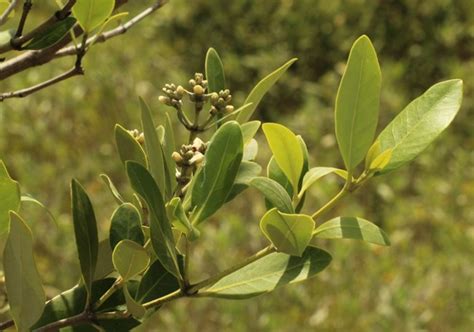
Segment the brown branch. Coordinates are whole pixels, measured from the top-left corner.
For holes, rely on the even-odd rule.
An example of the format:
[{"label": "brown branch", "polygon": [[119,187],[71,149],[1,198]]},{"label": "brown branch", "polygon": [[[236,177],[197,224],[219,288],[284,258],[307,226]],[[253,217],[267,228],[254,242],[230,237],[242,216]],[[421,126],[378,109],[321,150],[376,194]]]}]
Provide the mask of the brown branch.
[{"label": "brown branch", "polygon": [[[0,63],[0,81],[5,79],[11,76],[33,67],[42,65],[47,63],[51,61],[55,58],[55,53],[59,50],[64,47],[70,42],[71,42],[71,38],[68,36],[58,43],[49,48],[36,51],[28,51],[9,60]],[[115,9],[119,8],[119,7],[128,2],[128,0],[116,0],[116,4]],[[83,30],[78,29],[74,31],[81,35]]]},{"label": "brown branch", "polygon": [[13,320],[8,320],[10,321],[7,321],[0,323],[0,331],[2,331],[6,329],[14,326],[15,324]]},{"label": "brown branch", "polygon": [[34,331],[41,332],[58,331],[64,327],[73,326],[88,322],[92,322],[95,318],[94,313],[86,311],[77,315],[62,319],[39,328]]},{"label": "brown branch", "polygon": [[[125,33],[132,27],[157,10],[166,4],[167,0],[160,0],[141,12],[125,23],[120,25],[116,28],[112,29],[98,35],[92,37],[87,40],[86,46],[90,46],[92,44],[105,42],[110,39]],[[69,46],[63,48],[56,52],[55,57],[60,57],[74,55],[76,54],[76,46]]]}]

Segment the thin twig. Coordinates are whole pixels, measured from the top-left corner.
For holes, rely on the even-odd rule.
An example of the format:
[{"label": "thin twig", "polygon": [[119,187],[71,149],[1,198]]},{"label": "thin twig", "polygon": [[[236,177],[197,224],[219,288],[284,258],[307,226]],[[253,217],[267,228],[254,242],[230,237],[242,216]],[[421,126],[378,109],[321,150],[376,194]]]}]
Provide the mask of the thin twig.
[{"label": "thin twig", "polygon": [[[141,21],[145,18],[153,13],[160,8],[165,5],[168,0],[160,0],[141,12],[125,23],[120,25],[116,28],[112,29],[98,35],[92,37],[87,40],[87,47],[92,43],[101,43],[105,42],[110,39],[125,33],[133,26]],[[76,52],[76,48],[73,46],[69,46],[61,49],[55,54],[55,58],[66,56],[74,55]]]},{"label": "thin twig", "polygon": [[10,321],[7,321],[0,323],[0,331],[2,331],[6,329],[14,326],[15,324],[13,320],[8,320]]},{"label": "thin twig", "polygon": [[85,311],[80,314],[63,319],[57,321],[39,328],[34,331],[38,332],[42,332],[59,331],[59,329],[65,327],[78,325],[87,322],[92,322],[95,318],[94,313]]},{"label": "thin twig", "polygon": [[12,1],[7,8],[2,14],[0,17],[0,26],[4,24],[7,21],[8,17],[15,8],[18,3],[19,0],[12,0]]},{"label": "thin twig", "polygon": [[26,23],[26,21],[32,7],[32,1],[30,0],[25,0],[23,7],[22,14],[19,22],[18,27],[15,34],[15,38],[19,37],[22,35],[24,27]]}]

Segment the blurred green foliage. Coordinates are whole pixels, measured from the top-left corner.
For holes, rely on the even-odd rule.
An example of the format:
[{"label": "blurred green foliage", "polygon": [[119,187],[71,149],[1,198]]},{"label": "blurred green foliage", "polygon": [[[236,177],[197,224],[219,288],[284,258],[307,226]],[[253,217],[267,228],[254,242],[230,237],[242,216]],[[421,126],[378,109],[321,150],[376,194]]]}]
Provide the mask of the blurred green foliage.
[{"label": "blurred green foliage", "polygon": [[[352,242],[324,243],[334,257],[332,265],[314,280],[247,301],[183,300],[160,310],[143,330],[202,331],[292,331],[297,327],[302,331],[414,331],[470,331],[474,323],[474,164],[474,6],[472,0],[395,1],[339,0],[325,1],[303,0],[232,1],[206,0],[173,0],[158,13],[119,38],[94,48],[86,59],[86,77],[73,79],[22,100],[13,100],[0,104],[0,154],[14,178],[22,183],[22,189],[44,202],[58,218],[59,229],[36,207],[29,207],[21,213],[34,229],[42,277],[51,287],[46,294],[52,295],[73,285],[79,276],[74,247],[68,187],[71,178],[75,177],[86,183],[104,230],[116,205],[97,175],[106,171],[122,188],[126,188],[125,175],[113,144],[113,126],[117,122],[128,128],[140,127],[137,95],[143,96],[154,110],[157,119],[162,119],[164,107],[156,100],[165,82],[184,84],[195,71],[203,71],[205,51],[212,46],[218,50],[224,62],[228,84],[238,106],[259,79],[291,57],[298,56],[299,60],[263,101],[257,115],[265,121],[278,120],[302,135],[308,143],[312,165],[342,165],[334,137],[333,108],[336,91],[350,45],[362,33],[370,35],[380,57],[383,77],[380,129],[410,101],[436,82],[451,78],[465,79],[465,97],[460,113],[446,133],[415,162],[388,178],[380,177],[345,201],[333,215],[357,214],[384,226],[392,241],[392,247],[382,249]],[[256,191],[250,190],[228,207],[231,215],[216,215],[194,251],[196,277],[221,269],[264,246],[265,241],[257,226],[265,206]],[[24,87],[56,74],[72,65],[72,59],[61,59],[54,64],[32,70],[0,84],[1,91]],[[310,201],[322,204],[335,193],[339,184],[335,177],[312,189]],[[136,6],[131,2],[124,9],[134,12]],[[51,8],[45,5],[41,14],[46,15]],[[305,206],[310,212],[316,207]]]}]

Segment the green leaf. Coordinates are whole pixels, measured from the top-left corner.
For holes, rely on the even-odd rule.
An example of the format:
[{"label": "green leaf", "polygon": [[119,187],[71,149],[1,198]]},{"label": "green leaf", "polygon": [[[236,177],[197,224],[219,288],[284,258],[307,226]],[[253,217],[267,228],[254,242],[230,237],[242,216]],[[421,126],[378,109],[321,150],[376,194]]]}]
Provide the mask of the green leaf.
[{"label": "green leaf", "polygon": [[[6,0],[0,0],[0,15],[4,15],[2,14],[7,10],[10,5],[10,1]],[[7,18],[11,18],[14,17],[15,13],[15,10],[12,10],[8,16],[7,17]]]},{"label": "green leaf", "polygon": [[57,221],[56,219],[52,213],[43,203],[31,196],[27,194],[21,196],[21,203],[31,203],[38,206],[42,209],[44,210],[54,223],[57,228],[58,225]]},{"label": "green leaf", "polygon": [[132,187],[137,194],[144,199],[148,207],[150,214],[150,220],[151,242],[154,250],[158,258],[165,268],[176,277],[181,277],[176,255],[176,250],[170,223],[167,217],[163,197],[151,174],[141,165],[135,162],[129,161],[127,164],[127,173],[131,183]]},{"label": "green leaf", "polygon": [[130,160],[135,161],[147,167],[147,162],[144,150],[138,141],[124,128],[116,123],[115,128],[115,137],[116,145],[121,161],[125,165],[126,161]]},{"label": "green leaf", "polygon": [[255,261],[236,271],[224,277],[208,288],[199,292],[200,296],[216,297],[234,299],[244,299],[270,292],[279,287],[311,278],[328,266],[331,260],[330,254],[323,250],[318,248],[308,247],[301,257],[292,256],[282,253],[272,253]]},{"label": "green leaf", "polygon": [[383,170],[389,163],[391,159],[393,150],[391,149],[387,149],[377,156],[376,157],[371,163],[369,167],[369,171],[371,171],[378,172]]},{"label": "green leaf", "polygon": [[279,210],[286,213],[294,213],[294,209],[292,205],[291,199],[288,195],[284,188],[277,182],[271,179],[264,177],[255,177],[250,181],[250,185],[260,191],[265,197],[272,207],[275,207]]},{"label": "green leaf", "polygon": [[16,29],[15,29],[11,28],[13,29],[3,30],[5,31],[0,31],[0,46],[3,46],[9,43],[12,38],[14,38],[16,31]]},{"label": "green leaf", "polygon": [[148,266],[150,262],[150,259],[145,249],[140,245],[133,241],[124,239],[126,240],[122,240],[118,243],[113,251],[112,257],[113,265],[124,281],[128,281],[133,277],[144,271]]},{"label": "green leaf", "polygon": [[39,35],[33,38],[24,48],[30,50],[38,50],[50,47],[54,45],[63,39],[67,35],[71,28],[75,25],[76,19],[72,17],[66,17],[65,19],[58,21]]},{"label": "green leaf", "polygon": [[253,139],[255,135],[260,127],[261,123],[261,122],[256,120],[254,121],[247,122],[241,125],[241,128],[243,137],[243,141],[244,145],[248,143],[252,139]]},{"label": "green leaf", "polygon": [[271,158],[267,166],[267,177],[277,182],[283,187],[290,197],[293,197],[293,187],[290,181],[286,176],[278,165],[274,157],[271,157]]},{"label": "green leaf", "polygon": [[245,161],[255,160],[256,157],[258,153],[258,144],[256,140],[254,139],[252,139],[244,146],[244,150],[242,159]]},{"label": "green leaf", "polygon": [[110,245],[112,249],[117,245],[120,241],[125,239],[133,241],[140,245],[144,245],[144,235],[141,228],[141,220],[140,213],[134,205],[130,203],[124,203],[117,208],[114,212],[111,219],[111,224],[109,233]]},{"label": "green leaf", "polygon": [[71,183],[72,209],[73,220],[75,237],[78,254],[83,280],[90,295],[91,285],[95,272],[98,254],[98,236],[95,216],[91,202],[86,192],[77,180],[73,179]]},{"label": "green leaf", "polygon": [[[84,286],[77,286],[60,294],[47,302],[43,314],[38,322],[31,328],[34,330],[46,325],[57,321],[63,319],[77,315],[83,312],[87,302],[87,292]],[[133,318],[124,318],[126,319],[102,320],[98,320],[96,324],[110,331],[129,331],[141,323]],[[110,288],[115,281],[112,277],[92,282],[92,295],[91,302],[94,303]],[[98,312],[111,311],[125,304],[125,300],[122,292],[115,292],[98,310]],[[117,324],[121,328],[108,329],[112,321]],[[92,329],[92,325],[80,325],[80,327],[88,327]]]},{"label": "green leaf", "polygon": [[93,280],[96,281],[104,278],[113,272],[114,268],[112,260],[112,250],[110,246],[109,239],[104,239],[99,242],[98,249],[97,263]]},{"label": "green leaf", "polygon": [[167,214],[169,219],[174,227],[181,232],[185,234],[188,240],[193,241],[199,238],[200,234],[199,230],[192,225],[189,220],[186,214],[182,205],[180,197],[174,197],[166,206]]},{"label": "green leaf", "polygon": [[228,202],[235,198],[236,196],[249,187],[251,180],[256,177],[261,173],[261,166],[254,162],[248,161],[242,161],[233,185],[231,190],[227,197],[226,202]]},{"label": "green leaf", "polygon": [[320,179],[325,176],[333,173],[339,176],[345,180],[347,177],[347,171],[336,168],[330,167],[314,167],[309,170],[304,176],[299,196],[302,196],[305,191],[307,190],[315,183]]},{"label": "green leaf", "polygon": [[430,88],[422,95],[410,103],[381,133],[378,138],[380,141],[382,151],[389,149],[393,149],[391,158],[388,164],[381,173],[386,173],[402,166],[412,160],[430,145],[447,127],[455,117],[461,105],[462,97],[463,82],[458,79],[441,82],[434,85]]},{"label": "green leaf", "polygon": [[73,14],[77,19],[79,23],[84,29],[87,32],[89,32],[103,23],[109,18],[113,11],[115,4],[115,0],[77,0],[76,4],[73,6],[72,10]]},{"label": "green leaf", "polygon": [[299,140],[295,134],[287,128],[279,124],[273,123],[265,123],[262,127],[267,140],[276,162],[285,175],[290,181],[292,185],[294,194],[298,191],[298,186],[300,177],[304,164],[304,157]]},{"label": "green leaf", "polygon": [[196,208],[192,215],[191,219],[193,224],[198,224],[213,214],[224,204],[233,184],[239,169],[243,153],[243,142],[241,129],[237,122],[233,121],[229,121],[219,128],[212,138],[205,155],[205,164],[196,176],[196,180],[193,187],[192,196],[192,203]]},{"label": "green leaf", "polygon": [[130,294],[127,286],[125,285],[123,288],[123,290],[126,302],[128,312],[134,317],[139,319],[143,317],[146,313],[146,309],[139,303],[135,301],[135,300]]},{"label": "green leaf", "polygon": [[142,278],[138,289],[136,298],[139,303],[145,303],[158,298],[162,297],[175,291],[179,289],[179,283],[177,279],[171,274],[167,271],[159,261],[155,261],[148,269],[145,273]]},{"label": "green leaf", "polygon": [[275,208],[266,213],[262,218],[260,222],[260,228],[269,241],[273,244],[278,251],[295,256],[301,256],[311,240],[315,224],[311,216],[300,214],[288,214],[280,212]]},{"label": "green leaf", "polygon": [[21,203],[21,199],[20,188],[18,182],[12,180],[7,170],[5,165],[1,159],[0,161],[0,198],[1,196],[0,205],[0,236],[8,231],[9,227],[9,219],[10,221],[9,211],[13,211],[18,212]]},{"label": "green leaf", "polygon": [[385,232],[374,224],[364,219],[356,217],[337,217],[326,222],[317,227],[314,232],[314,236],[311,242],[312,244],[316,244],[317,238],[334,239],[351,239],[362,240],[366,242],[386,246],[390,245],[390,242]]},{"label": "green leaf", "polygon": [[373,141],[378,120],[379,104],[381,81],[381,74],[376,53],[370,39],[365,35],[357,39],[353,45],[350,52],[346,68],[340,83],[336,99],[335,111],[336,135],[340,151],[344,161],[347,170],[352,171],[364,158]]},{"label": "green leaf", "polygon": [[224,71],[223,64],[217,52],[214,48],[210,48],[207,52],[205,62],[206,78],[208,82],[208,92],[218,92],[225,89],[225,76]]},{"label": "green leaf", "polygon": [[171,190],[170,186],[165,169],[166,169],[163,152],[163,148],[161,144],[151,115],[151,111],[148,106],[142,98],[139,98],[141,109],[141,118],[145,139],[145,147],[149,163],[149,169],[158,186],[164,198],[169,196]]},{"label": "green leaf", "polygon": [[126,201],[125,200],[119,192],[118,190],[108,175],[105,174],[101,174],[100,177],[106,185],[112,195],[116,201],[119,205],[124,203]]},{"label": "green leaf", "polygon": [[244,111],[240,112],[237,117],[237,121],[242,124],[246,122],[250,119],[258,105],[263,97],[269,90],[281,77],[294,62],[297,61],[297,58],[293,58],[283,65],[262,79],[253,89],[249,94],[244,103],[243,104],[252,103],[252,106]]},{"label": "green leaf", "polygon": [[173,159],[172,160],[172,155],[176,148],[175,143],[173,127],[168,112],[164,115],[166,116],[163,146],[163,152],[166,165],[167,169],[167,177],[170,182],[170,192],[173,193],[177,183],[176,178],[176,165]]},{"label": "green leaf", "polygon": [[33,254],[33,241],[31,231],[25,222],[14,212],[10,212],[10,231],[5,246],[3,257],[6,290],[8,295],[8,302],[10,306],[10,312],[15,322],[16,328],[21,332],[30,330],[29,328],[40,318],[43,311],[46,298],[39,273],[36,266]]}]

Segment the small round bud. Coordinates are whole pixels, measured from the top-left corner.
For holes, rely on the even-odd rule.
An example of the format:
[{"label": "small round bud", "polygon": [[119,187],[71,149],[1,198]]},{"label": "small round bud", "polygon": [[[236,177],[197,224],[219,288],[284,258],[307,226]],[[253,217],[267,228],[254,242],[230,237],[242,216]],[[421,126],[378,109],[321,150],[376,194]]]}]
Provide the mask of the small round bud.
[{"label": "small round bud", "polygon": [[194,156],[194,152],[192,151],[187,151],[184,155],[184,159],[188,160],[192,158]]},{"label": "small round bud", "polygon": [[218,93],[214,92],[212,92],[210,96],[211,105],[212,104],[218,103],[217,102],[219,98],[219,97]]},{"label": "small round bud", "polygon": [[137,143],[144,144],[145,142],[145,138],[143,133],[140,133],[136,138],[136,140],[139,142]]},{"label": "small round bud", "polygon": [[173,160],[177,163],[179,163],[183,161],[183,159],[181,155],[177,152],[175,152],[177,151],[173,152],[171,156]]},{"label": "small round bud", "polygon": [[204,94],[204,88],[200,85],[196,85],[193,87],[193,91],[196,95],[200,96]]},{"label": "small round bud", "polygon": [[170,105],[171,101],[169,97],[162,96],[158,96],[160,97],[158,98],[160,102],[166,105]]},{"label": "small round bud", "polygon": [[176,96],[180,99],[184,96],[186,92],[184,88],[180,85],[176,88]]},{"label": "small round bud", "polygon": [[225,112],[228,113],[230,113],[234,111],[234,106],[230,105],[227,105],[225,108]]},{"label": "small round bud", "polygon": [[204,155],[202,153],[198,152],[189,160],[189,164],[191,165],[193,164],[197,165],[201,164],[204,159]]},{"label": "small round bud", "polygon": [[215,115],[218,111],[217,108],[216,108],[213,106],[212,105],[209,111],[209,112],[211,115]]},{"label": "small round bud", "polygon": [[194,79],[190,79],[189,82],[189,83],[191,86],[195,86],[196,85],[196,81]]}]

